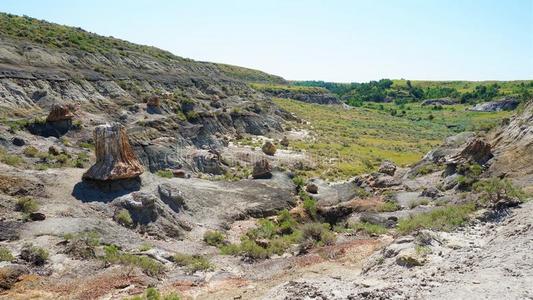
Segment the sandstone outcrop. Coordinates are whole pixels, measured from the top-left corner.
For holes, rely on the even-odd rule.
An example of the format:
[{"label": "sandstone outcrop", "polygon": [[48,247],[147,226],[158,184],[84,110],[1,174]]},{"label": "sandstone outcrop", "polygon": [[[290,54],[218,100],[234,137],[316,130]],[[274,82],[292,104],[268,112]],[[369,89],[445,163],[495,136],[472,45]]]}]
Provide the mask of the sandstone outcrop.
[{"label": "sandstone outcrop", "polygon": [[52,107],[47,117],[46,122],[52,122],[67,121],[72,120],[73,116],[72,109],[72,107],[68,105],[61,105],[57,104]]},{"label": "sandstone outcrop", "polygon": [[103,181],[122,179],[128,179],[137,178],[144,171],[143,167],[138,160],[128,141],[128,138],[125,130],[121,125],[117,124],[109,125],[107,124],[96,127],[94,133],[96,159],[96,163],[83,175],[83,179]]},{"label": "sandstone outcrop", "polygon": [[377,170],[381,173],[393,176],[395,172],[397,167],[392,162],[388,161],[383,161],[380,166],[379,170]]},{"label": "sandstone outcrop", "polygon": [[516,108],[519,104],[519,100],[512,98],[503,98],[498,100],[482,103],[476,105],[471,108],[472,111],[489,112],[499,111],[506,110],[512,110]]}]

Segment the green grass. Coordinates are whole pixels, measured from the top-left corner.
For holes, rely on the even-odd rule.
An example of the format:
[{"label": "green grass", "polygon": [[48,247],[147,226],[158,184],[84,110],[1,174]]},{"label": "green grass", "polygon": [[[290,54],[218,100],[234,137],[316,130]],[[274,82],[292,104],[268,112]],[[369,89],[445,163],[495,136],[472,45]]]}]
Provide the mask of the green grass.
[{"label": "green grass", "polygon": [[115,217],[115,220],[121,225],[126,227],[130,227],[133,226],[133,220],[129,211],[125,209],[120,209],[122,210],[118,211]]},{"label": "green grass", "polygon": [[29,214],[35,212],[39,209],[39,205],[36,200],[30,197],[22,197],[17,200],[15,207],[17,211],[21,211],[25,214]]},{"label": "green grass", "polygon": [[419,229],[428,229],[448,231],[464,224],[469,218],[469,216],[476,208],[474,203],[466,203],[468,204],[454,205],[450,205],[446,207],[436,209],[426,213],[422,213],[408,218],[400,219],[397,225],[398,232],[402,234],[407,234]]},{"label": "green grass", "polygon": [[203,239],[206,244],[213,246],[219,246],[223,244],[225,239],[225,237],[223,233],[219,231],[215,230],[213,231],[206,231],[204,234]]},{"label": "green grass", "polygon": [[164,170],[158,170],[156,173],[157,176],[165,178],[172,178],[173,176],[173,174],[171,170],[166,169]]},{"label": "green grass", "polygon": [[257,83],[253,83],[249,85],[255,89],[259,91],[266,92],[283,92],[281,91],[298,93],[315,94],[319,94],[328,93],[328,90],[320,87],[311,87],[303,86],[289,85],[271,84]]},{"label": "green grass", "polygon": [[208,259],[202,256],[196,255],[189,255],[180,253],[176,253],[172,258],[173,262],[177,265],[186,268],[189,273],[194,273],[197,271],[206,271],[214,269],[212,265]]},{"label": "green grass", "polygon": [[156,276],[162,274],[165,270],[164,266],[159,262],[153,259],[146,256],[136,255],[125,253],[121,251],[114,245],[110,245],[104,247],[105,254],[103,260],[108,263],[139,267],[145,274],[152,276]]},{"label": "green grass", "polygon": [[[433,110],[416,103],[410,103],[400,106],[390,103],[381,104],[373,103],[365,103],[363,107],[356,107],[349,109],[307,103],[286,99],[274,99],[276,104],[310,123],[309,125],[295,123],[290,127],[308,130],[313,133],[313,137],[290,142],[291,147],[297,151],[304,151],[315,161],[317,168],[302,172],[305,177],[319,177],[329,180],[345,179],[360,174],[377,170],[381,161],[387,159],[402,167],[412,164],[420,160],[425,153],[442,143],[444,138],[465,130],[487,129],[499,124],[504,117],[511,116],[511,112],[486,113],[465,111],[466,106],[460,105],[445,107],[441,110]],[[394,116],[390,115],[392,110],[400,111]],[[426,119],[430,114],[434,116],[433,120]]]},{"label": "green grass", "polygon": [[383,212],[391,212],[396,211],[401,209],[401,207],[395,202],[390,201],[386,201],[378,207],[378,211]]},{"label": "green grass", "polygon": [[372,235],[379,235],[387,233],[387,229],[383,226],[382,225],[374,224],[364,222],[361,222],[354,224],[350,227],[358,231],[361,231],[367,234]]},{"label": "green grass", "polygon": [[0,246],[0,262],[4,261],[9,262],[15,259],[14,258],[14,257],[8,249],[2,246]]}]

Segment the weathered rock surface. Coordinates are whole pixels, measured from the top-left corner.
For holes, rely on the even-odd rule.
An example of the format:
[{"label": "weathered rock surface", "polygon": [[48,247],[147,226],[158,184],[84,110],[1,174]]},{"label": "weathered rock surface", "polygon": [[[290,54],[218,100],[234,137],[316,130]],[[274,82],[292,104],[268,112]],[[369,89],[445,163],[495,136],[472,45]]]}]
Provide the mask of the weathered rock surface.
[{"label": "weathered rock surface", "polygon": [[125,130],[122,126],[117,124],[113,125],[102,125],[95,128],[94,137],[95,142],[96,162],[83,176],[84,179],[104,181],[122,179],[129,179],[138,177],[144,170],[142,166],[137,159],[129,143]]},{"label": "weathered rock surface", "polygon": [[476,105],[471,108],[472,111],[489,112],[499,111],[506,110],[512,110],[516,108],[519,104],[519,100],[512,98],[503,98],[499,100],[482,103]]},{"label": "weathered rock surface", "polygon": [[52,107],[46,119],[46,122],[52,122],[67,121],[72,120],[73,117],[72,108],[71,106],[63,105],[59,105],[57,104],[53,106]]},{"label": "weathered rock surface", "polygon": [[453,105],[458,103],[459,102],[455,99],[449,98],[445,97],[447,98],[443,98],[429,99],[425,100],[420,104],[424,106],[431,105]]},{"label": "weathered rock surface", "polygon": [[383,161],[380,166],[378,172],[386,174],[392,176],[394,176],[396,169],[397,168],[395,164],[390,161]]}]

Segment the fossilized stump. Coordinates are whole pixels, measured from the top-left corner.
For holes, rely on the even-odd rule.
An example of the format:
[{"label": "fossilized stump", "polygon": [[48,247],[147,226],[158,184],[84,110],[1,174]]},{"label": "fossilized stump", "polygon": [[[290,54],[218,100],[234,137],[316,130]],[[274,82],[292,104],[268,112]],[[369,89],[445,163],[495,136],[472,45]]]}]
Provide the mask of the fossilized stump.
[{"label": "fossilized stump", "polygon": [[128,179],[137,178],[144,170],[128,141],[127,135],[124,128],[119,124],[107,125],[101,125],[95,128],[94,134],[96,158],[96,163],[83,175],[83,179],[106,181],[122,179]]},{"label": "fossilized stump", "polygon": [[56,122],[61,121],[72,120],[73,116],[72,111],[71,113],[72,108],[70,106],[66,105],[57,105],[57,104],[52,107],[46,120],[48,122]]}]

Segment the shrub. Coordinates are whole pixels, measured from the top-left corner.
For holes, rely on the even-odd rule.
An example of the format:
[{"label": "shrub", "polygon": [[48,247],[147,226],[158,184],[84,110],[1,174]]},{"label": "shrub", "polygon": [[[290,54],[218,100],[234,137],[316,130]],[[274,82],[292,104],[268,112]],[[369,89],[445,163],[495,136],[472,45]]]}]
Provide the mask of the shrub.
[{"label": "shrub", "polygon": [[66,246],[65,253],[75,258],[85,259],[92,258],[96,258],[96,248],[100,243],[100,238],[98,233],[94,231],[89,231],[76,234],[65,234],[64,239],[69,242]]},{"label": "shrub", "polygon": [[295,184],[298,190],[299,190],[305,185],[305,181],[304,178],[303,178],[299,176],[296,176],[292,178],[293,183]]},{"label": "shrub", "polygon": [[173,262],[179,266],[186,268],[189,273],[194,273],[197,271],[205,271],[213,269],[213,267],[207,258],[197,255],[189,255],[180,253],[176,253],[172,258]]},{"label": "shrub", "polygon": [[269,239],[273,237],[276,233],[277,229],[275,224],[271,221],[267,219],[260,219],[259,221],[258,219],[259,226],[256,228],[252,229],[245,234],[251,239]]},{"label": "shrub", "polygon": [[317,217],[317,213],[316,200],[309,196],[305,191],[301,190],[299,194],[300,198],[303,200],[303,207],[309,216],[315,221]]},{"label": "shrub", "polygon": [[0,262],[5,261],[9,262],[13,260],[14,260],[14,256],[11,254],[10,250],[4,247],[0,246]]},{"label": "shrub", "polygon": [[156,172],[156,176],[157,175],[164,178],[172,178],[173,176],[173,174],[171,170],[166,169],[164,170],[159,170]]},{"label": "shrub", "polygon": [[162,295],[156,288],[150,287],[152,288],[147,288],[143,294],[130,298],[126,298],[126,300],[180,300],[180,297],[175,293],[171,293],[166,295]]},{"label": "shrub", "polygon": [[37,201],[30,197],[22,197],[17,200],[16,205],[16,210],[22,212],[26,214],[32,213],[37,211],[39,207]]},{"label": "shrub", "polygon": [[352,224],[352,228],[358,231],[362,231],[367,234],[370,235],[379,235],[387,233],[387,229],[383,226],[378,224],[373,224],[365,222],[360,222],[353,225]]},{"label": "shrub", "polygon": [[358,197],[363,199],[366,198],[367,198],[372,195],[369,192],[362,188],[356,188],[355,192]]},{"label": "shrub", "polygon": [[188,111],[185,115],[188,121],[189,119],[189,121],[197,119],[199,116],[198,112],[194,111]]},{"label": "shrub", "polygon": [[128,210],[126,209],[122,209],[118,211],[115,216],[115,220],[121,225],[126,227],[130,227],[133,225],[133,221],[131,216]]},{"label": "shrub", "polygon": [[25,244],[22,249],[21,252],[20,256],[22,259],[35,265],[41,265],[45,264],[49,256],[48,252],[44,249],[36,246],[34,246],[30,243],[31,244]]},{"label": "shrub", "polygon": [[215,246],[221,246],[224,242],[225,237],[223,233],[219,231],[215,230],[213,231],[206,231],[204,234],[203,239],[208,245]]},{"label": "shrub", "polygon": [[113,263],[132,266],[138,267],[146,274],[152,276],[156,276],[162,274],[165,270],[163,265],[157,261],[151,258],[144,256],[135,255],[124,253],[118,249],[118,247],[114,245],[109,245],[104,247],[105,254],[103,260],[109,263]]},{"label": "shrub", "polygon": [[23,154],[29,157],[36,157],[39,152],[39,150],[33,146],[29,146],[25,148],[24,147]]},{"label": "shrub", "polygon": [[397,229],[399,233],[406,234],[419,229],[429,229],[449,231],[464,224],[469,219],[469,214],[475,210],[475,206],[472,202],[467,204],[457,205],[452,205],[434,210],[430,212],[419,214],[411,217],[400,219],[397,225]]},{"label": "shrub", "polygon": [[395,211],[400,210],[400,206],[395,202],[390,201],[386,201],[378,207],[378,211],[383,212],[391,212]]},{"label": "shrub", "polygon": [[302,239],[303,241],[307,240],[311,240],[315,243],[326,244],[330,244],[334,243],[335,239],[335,235],[330,230],[330,226],[326,223],[322,224],[317,222],[309,223],[303,225],[301,231],[302,229]]},{"label": "shrub", "polygon": [[278,215],[276,219],[277,224],[278,226],[277,233],[280,234],[290,234],[294,232],[295,232],[295,228],[297,224],[293,217],[291,216],[289,211],[287,209],[283,209]]},{"label": "shrub", "polygon": [[489,179],[480,181],[474,184],[473,188],[477,193],[481,193],[480,199],[483,204],[491,203],[494,204],[502,200],[517,200],[521,202],[525,199],[526,195],[520,188],[513,185],[512,182],[507,179],[500,179],[495,177]]},{"label": "shrub", "polygon": [[16,155],[7,154],[5,151],[0,151],[0,160],[1,162],[11,166],[19,166],[21,163],[22,165],[23,160],[22,158]]}]

